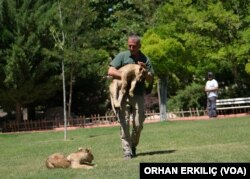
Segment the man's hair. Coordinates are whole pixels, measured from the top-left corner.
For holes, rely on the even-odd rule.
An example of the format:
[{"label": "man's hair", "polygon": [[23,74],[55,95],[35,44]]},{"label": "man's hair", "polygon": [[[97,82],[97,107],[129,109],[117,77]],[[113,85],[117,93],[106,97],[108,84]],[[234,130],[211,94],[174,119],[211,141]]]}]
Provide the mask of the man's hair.
[{"label": "man's hair", "polygon": [[208,77],[213,77],[213,74],[210,70],[208,73]]},{"label": "man's hair", "polygon": [[141,38],[135,33],[130,33],[128,37],[129,39],[133,39],[140,43]]}]

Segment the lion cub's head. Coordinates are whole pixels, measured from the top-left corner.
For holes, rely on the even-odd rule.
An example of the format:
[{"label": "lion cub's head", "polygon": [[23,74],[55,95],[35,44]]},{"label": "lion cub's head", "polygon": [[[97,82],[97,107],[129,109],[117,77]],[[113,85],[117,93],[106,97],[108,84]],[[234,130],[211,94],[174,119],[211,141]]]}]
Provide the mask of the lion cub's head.
[{"label": "lion cub's head", "polygon": [[77,152],[82,154],[82,159],[81,157],[80,163],[91,163],[94,159],[94,157],[90,149],[87,148],[85,149],[81,147],[77,150],[79,151]]},{"label": "lion cub's head", "polygon": [[76,151],[77,152],[72,153],[69,155],[68,155],[67,159],[72,162],[81,163],[79,164],[89,163],[89,165],[92,161],[93,159],[94,161],[94,157],[90,149],[87,148],[85,149],[81,147]]},{"label": "lion cub's head", "polygon": [[135,74],[137,82],[138,81],[143,81],[141,80],[145,79],[146,73],[147,75],[147,70],[143,67],[139,65],[138,65],[136,69],[135,70]]}]

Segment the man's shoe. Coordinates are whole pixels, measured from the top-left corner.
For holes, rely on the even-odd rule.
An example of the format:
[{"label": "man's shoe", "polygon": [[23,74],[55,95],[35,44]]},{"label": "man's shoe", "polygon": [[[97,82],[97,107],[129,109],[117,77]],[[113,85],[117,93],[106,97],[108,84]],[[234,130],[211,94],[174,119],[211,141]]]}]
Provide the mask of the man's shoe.
[{"label": "man's shoe", "polygon": [[127,160],[132,159],[132,155],[130,154],[126,155],[125,154],[124,159]]},{"label": "man's shoe", "polygon": [[136,147],[132,147],[131,149],[132,151],[132,157],[136,157]]}]

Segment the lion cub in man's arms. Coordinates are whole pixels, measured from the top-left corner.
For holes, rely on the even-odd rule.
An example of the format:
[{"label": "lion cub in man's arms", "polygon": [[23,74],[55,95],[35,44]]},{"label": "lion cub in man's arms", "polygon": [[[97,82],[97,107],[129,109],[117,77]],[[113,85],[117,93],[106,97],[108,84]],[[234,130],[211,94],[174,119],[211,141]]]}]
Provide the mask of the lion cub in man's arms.
[{"label": "lion cub in man's arms", "polygon": [[129,94],[130,96],[134,96],[134,91],[136,84],[139,81],[141,81],[146,78],[145,77],[147,73],[147,70],[143,67],[141,65],[135,64],[128,64],[118,69],[121,73],[121,80],[115,79],[113,79],[109,87],[111,99],[111,103],[113,108],[119,108],[123,97],[126,92],[128,86],[130,85]]},{"label": "lion cub in man's arms", "polygon": [[75,152],[68,155],[67,157],[60,153],[55,153],[49,156],[46,161],[46,167],[50,169],[53,168],[72,168],[76,169],[80,168],[87,169],[91,169],[95,167],[96,165],[91,164],[91,163],[94,158],[94,157],[91,151],[88,149],[79,148],[78,151]]}]

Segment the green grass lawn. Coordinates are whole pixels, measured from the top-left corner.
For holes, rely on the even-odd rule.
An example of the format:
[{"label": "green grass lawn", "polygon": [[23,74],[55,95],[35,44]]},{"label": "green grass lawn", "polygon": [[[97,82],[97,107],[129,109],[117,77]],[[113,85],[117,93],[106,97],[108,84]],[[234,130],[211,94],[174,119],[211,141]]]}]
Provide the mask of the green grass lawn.
[{"label": "green grass lawn", "polygon": [[[230,162],[250,162],[250,116],[226,119],[187,121],[176,121],[145,124],[142,134],[140,143],[137,149],[138,157],[131,160],[124,160],[123,157],[119,135],[119,127],[91,128],[84,128],[66,132],[68,140],[64,142],[64,132],[40,132],[24,133],[0,134],[0,174],[2,178],[26,178],[34,179],[41,178],[54,179],[58,178],[71,179],[71,178],[116,179],[124,178],[128,179],[139,178],[139,163],[143,162]],[[50,170],[45,167],[45,160],[51,153],[60,152],[67,154],[77,150],[79,146],[91,148],[95,158],[93,162],[98,165],[95,169],[90,170],[76,169],[52,169]]]}]

